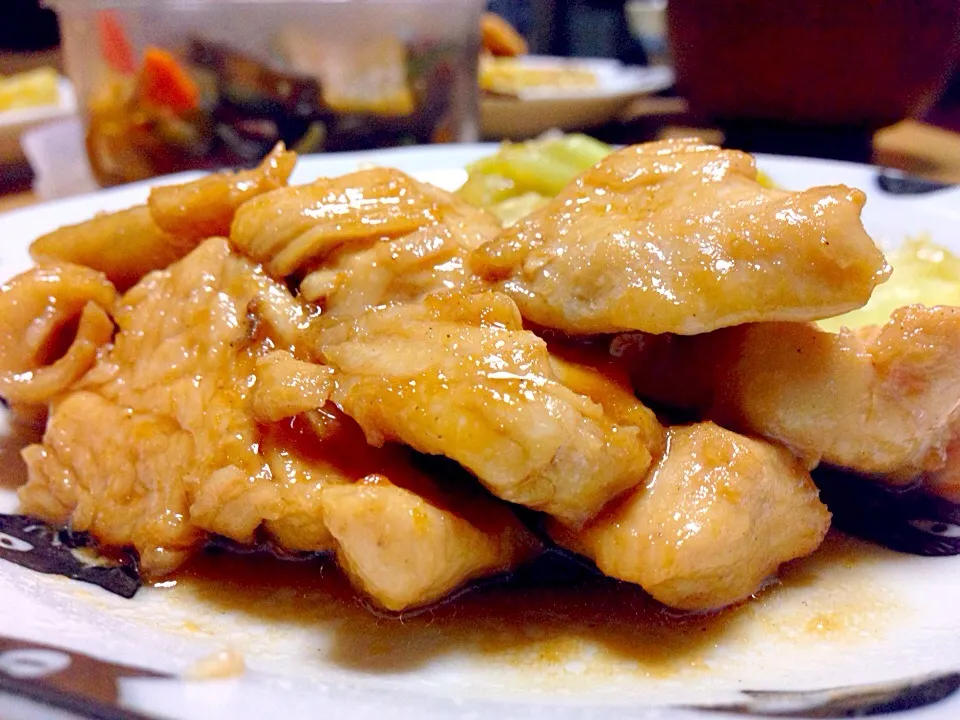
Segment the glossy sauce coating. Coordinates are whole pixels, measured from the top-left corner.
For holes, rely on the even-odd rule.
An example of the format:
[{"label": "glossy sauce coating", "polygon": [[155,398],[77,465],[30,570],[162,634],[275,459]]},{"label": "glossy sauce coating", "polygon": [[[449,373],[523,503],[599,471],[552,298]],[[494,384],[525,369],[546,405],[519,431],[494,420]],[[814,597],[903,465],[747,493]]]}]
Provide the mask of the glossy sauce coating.
[{"label": "glossy sauce coating", "polygon": [[[874,588],[850,580],[853,569],[894,555],[888,551],[833,533],[816,555],[784,566],[779,582],[769,585],[758,597],[718,613],[683,613],[663,607],[635,586],[595,576],[567,564],[548,561],[535,571],[518,573],[511,581],[478,589],[420,613],[391,616],[371,614],[330,561],[285,562],[266,556],[236,556],[219,553],[199,556],[175,576],[176,585],[160,591],[210,611],[235,613],[273,628],[293,628],[299,633],[330,633],[332,641],[322,658],[342,667],[371,672],[405,673],[453,654],[465,653],[477,662],[508,663],[522,688],[553,671],[564,673],[570,663],[582,664],[586,679],[633,671],[645,676],[664,678],[688,672],[709,672],[717,647],[735,647],[748,636],[795,643],[837,643],[837,648],[849,648],[881,634],[896,604]],[[190,625],[190,631],[213,632],[202,622]]]},{"label": "glossy sauce coating", "polygon": [[549,203],[471,254],[473,268],[512,295],[527,320],[575,334],[637,330],[650,333],[696,334],[740,323],[773,320],[808,320],[827,317],[865,304],[873,288],[890,273],[883,256],[863,230],[859,217],[865,198],[862,192],[841,186],[816,188],[798,193],[763,188],[756,180],[756,169],[751,156],[689,141],[667,141],[624,148],[586,172]]},{"label": "glossy sauce coating", "polygon": [[575,532],[551,522],[547,529],[558,542],[593,559],[604,574],[640,585],[658,600],[678,609],[705,611],[734,604],[757,592],[783,562],[810,554],[819,546],[829,528],[830,518],[807,471],[789,451],[773,444],[743,436],[707,422],[669,428],[667,448],[640,487],[609,504],[602,513],[581,530]]},{"label": "glossy sauce coating", "polygon": [[322,178],[306,185],[284,188],[256,197],[242,206],[234,218],[230,234],[231,241],[244,253],[256,260],[264,262],[269,272],[276,277],[285,276],[320,260],[343,245],[361,243],[368,245],[380,239],[400,237],[441,219],[452,197],[442,191],[418,182],[401,172],[386,168],[373,168],[335,178]]},{"label": "glossy sauce coating", "polygon": [[662,431],[654,415],[635,400],[627,421],[565,385],[555,374],[545,342],[522,327],[514,302],[502,294],[484,293],[472,295],[452,294],[428,297],[426,304],[381,309],[325,331],[319,340],[324,358],[337,370],[338,385],[332,399],[362,426],[372,444],[397,439],[424,453],[442,455],[461,463],[498,497],[555,515],[573,525],[581,524],[617,494],[638,484],[662,442]]}]

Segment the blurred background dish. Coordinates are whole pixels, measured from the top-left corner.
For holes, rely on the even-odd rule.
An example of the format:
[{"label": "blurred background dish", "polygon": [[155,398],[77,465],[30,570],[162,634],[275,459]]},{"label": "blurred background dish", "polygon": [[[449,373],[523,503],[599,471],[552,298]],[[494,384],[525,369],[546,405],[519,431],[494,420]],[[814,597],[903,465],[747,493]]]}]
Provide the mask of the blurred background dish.
[{"label": "blurred background dish", "polygon": [[[527,139],[551,128],[583,130],[608,143],[633,143],[683,134],[749,150],[871,161],[941,181],[960,181],[960,86],[957,0],[786,0],[776,3],[754,0],[458,0],[64,0],[3,0],[0,4],[0,77],[44,66],[62,71],[61,50],[76,81],[83,110],[97,112],[96,133],[86,133],[101,183],[115,183],[177,169],[251,165],[278,135],[303,151],[469,139],[479,135],[481,105],[485,137]],[[4,128],[6,154],[0,157],[0,196],[29,189],[33,172],[48,170],[27,165],[14,140],[23,128]],[[76,130],[45,133],[29,124],[31,157],[58,158]],[[33,184],[45,192],[77,193],[83,183],[58,180],[89,175],[89,169],[55,165]],[[479,54],[496,60],[522,57],[498,67],[500,79],[513,73],[514,87],[493,84],[481,95],[474,74]],[[678,88],[657,75],[639,87],[609,87],[608,78],[650,72],[644,66],[676,67],[681,75]],[[603,68],[595,85],[591,73],[568,72],[556,63],[592,64],[598,60]],[[327,32],[316,35],[300,13],[325,13]],[[57,17],[44,3],[61,9],[64,41],[61,47]],[[84,157],[83,142],[67,156]],[[432,45],[438,36],[454,43]]]},{"label": "blurred background dish", "polygon": [[720,126],[728,144],[750,150],[784,152],[869,160],[873,131],[903,119],[920,115],[932,106],[947,84],[960,40],[960,2],[953,0],[781,0],[772,3],[767,0],[670,0],[668,8],[669,34],[679,91],[688,101],[695,122]]},{"label": "blurred background dish", "polygon": [[526,56],[518,58],[490,60],[481,72],[482,93],[480,103],[481,131],[484,137],[492,139],[518,139],[529,138],[551,129],[576,130],[594,127],[611,120],[636,98],[669,88],[673,83],[673,73],[668,67],[625,66],[613,59],[567,58],[543,56]]},{"label": "blurred background dish", "polygon": [[76,102],[71,82],[61,77],[52,68],[43,68],[0,78],[0,164],[14,163],[23,160],[24,156],[21,147],[21,137],[26,131],[52,121],[72,116],[76,113]]},{"label": "blurred background dish", "polygon": [[4,77],[0,76],[0,112],[28,108],[56,105],[60,102],[57,72],[52,68],[46,66]]},{"label": "blurred background dish", "polygon": [[87,152],[93,172],[101,184],[110,185],[188,169],[207,169],[256,163],[278,140],[303,153],[467,140],[476,139],[476,70],[482,0],[355,0],[351,2],[295,0],[264,2],[229,0],[189,3],[142,0],[108,4],[91,0],[49,0],[59,15],[65,64],[76,88],[85,123]]},{"label": "blurred background dish", "polygon": [[[635,98],[668,89],[673,84],[673,73],[666,67],[626,66],[611,52],[612,57],[565,57],[540,54],[528,55],[529,43],[505,17],[487,11],[481,20],[482,48],[479,70],[481,133],[487,139],[528,139],[549,130],[583,130],[611,121]],[[665,65],[665,0],[651,0],[654,11],[638,31],[644,32],[652,51],[660,51],[656,65]],[[524,17],[514,12],[514,20],[523,21]]]},{"label": "blurred background dish", "polygon": [[577,95],[594,90],[601,84],[600,76],[618,72],[621,66],[616,61],[599,59],[572,59],[541,56],[507,57],[496,57],[482,56],[480,60],[479,85],[481,92],[487,95],[514,97],[534,97],[545,94],[549,95],[566,94]]}]

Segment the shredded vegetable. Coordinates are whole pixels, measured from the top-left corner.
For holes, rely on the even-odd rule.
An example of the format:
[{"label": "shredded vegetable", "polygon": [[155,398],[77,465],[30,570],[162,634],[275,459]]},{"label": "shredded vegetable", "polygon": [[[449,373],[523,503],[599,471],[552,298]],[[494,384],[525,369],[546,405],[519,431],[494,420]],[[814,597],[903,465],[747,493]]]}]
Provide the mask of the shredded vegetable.
[{"label": "shredded vegetable", "polygon": [[497,153],[479,160],[469,167],[468,179],[458,191],[460,197],[474,205],[489,210],[498,216],[505,225],[509,225],[544,204],[547,199],[554,196],[575,177],[598,162],[611,152],[611,147],[585,135],[570,134],[557,137],[548,137],[516,144],[505,143]]},{"label": "shredded vegetable", "polygon": [[889,280],[875,289],[867,305],[850,313],[820,321],[818,325],[828,330],[837,331],[843,326],[853,328],[886,323],[895,309],[908,305],[921,304],[932,307],[939,305],[960,306],[960,259],[948,250],[922,237],[909,239],[899,248],[887,254],[887,258],[894,270]]}]

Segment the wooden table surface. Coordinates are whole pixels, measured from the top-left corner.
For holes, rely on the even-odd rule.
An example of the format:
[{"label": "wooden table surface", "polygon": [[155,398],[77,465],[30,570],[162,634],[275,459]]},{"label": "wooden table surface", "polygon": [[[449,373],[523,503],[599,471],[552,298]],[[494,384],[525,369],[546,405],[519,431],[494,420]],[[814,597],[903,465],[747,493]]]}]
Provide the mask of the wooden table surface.
[{"label": "wooden table surface", "polygon": [[906,172],[931,179],[960,184],[960,134],[934,126],[911,120],[906,120],[881,131],[874,137],[874,162],[880,165],[900,169]]},{"label": "wooden table surface", "polygon": [[15,209],[21,207],[27,206],[38,201],[32,192],[26,191],[0,195],[0,213]]},{"label": "wooden table surface", "polygon": [[[899,169],[922,177],[960,184],[960,134],[914,120],[907,120],[877,132],[874,141],[874,163]],[[33,193],[19,188],[13,191],[4,192],[4,187],[0,183],[0,213],[35,203],[37,199]],[[675,128],[667,127],[662,133],[671,135],[692,133],[707,134],[697,128]]]}]

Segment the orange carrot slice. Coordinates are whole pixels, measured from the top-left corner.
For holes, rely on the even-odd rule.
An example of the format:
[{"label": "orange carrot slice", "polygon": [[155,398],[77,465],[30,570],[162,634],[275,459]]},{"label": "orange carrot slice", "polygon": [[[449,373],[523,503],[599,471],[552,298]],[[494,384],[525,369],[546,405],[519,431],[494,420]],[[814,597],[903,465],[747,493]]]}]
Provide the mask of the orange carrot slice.
[{"label": "orange carrot slice", "polygon": [[172,54],[159,48],[149,47],[145,52],[140,78],[140,90],[142,98],[148,103],[158,106],[166,107],[177,113],[182,113],[195,109],[199,102],[199,91],[195,82],[177,61]]},{"label": "orange carrot slice", "polygon": [[100,10],[96,17],[98,35],[101,53],[104,60],[110,68],[123,74],[132,74],[135,70],[134,52],[123,28],[122,22],[115,10]]}]

